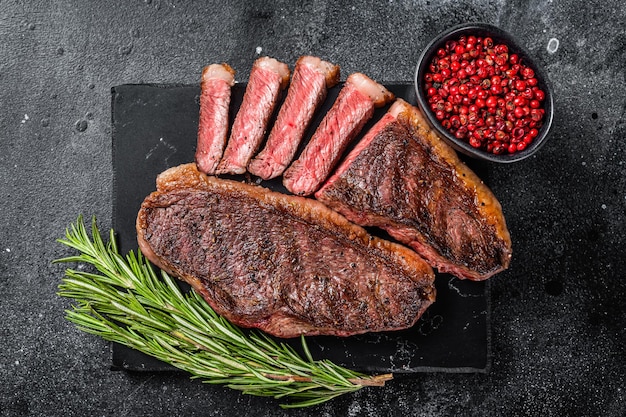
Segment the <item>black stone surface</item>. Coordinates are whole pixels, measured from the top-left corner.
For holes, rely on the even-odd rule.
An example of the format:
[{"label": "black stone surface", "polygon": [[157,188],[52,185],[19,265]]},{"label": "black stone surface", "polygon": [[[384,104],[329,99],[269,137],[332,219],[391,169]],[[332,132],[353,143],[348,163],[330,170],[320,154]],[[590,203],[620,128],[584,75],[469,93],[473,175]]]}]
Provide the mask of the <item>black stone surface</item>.
[{"label": "black stone surface", "polygon": [[[0,135],[0,190],[3,197],[0,226],[0,416],[169,415],[329,416],[392,415],[422,416],[439,415],[497,416],[508,415],[578,416],[583,415],[625,415],[626,265],[624,228],[626,221],[625,111],[626,11],[619,1],[437,1],[341,2],[327,1],[287,2],[187,2],[151,0],[132,2],[0,1]],[[65,266],[49,263],[71,252],[55,242],[79,213],[97,216],[103,229],[113,226],[111,87],[131,83],[197,84],[203,64],[226,61],[238,71],[237,80],[245,80],[254,59],[261,53],[292,63],[302,54],[314,54],[342,65],[342,77],[359,70],[382,82],[411,81],[420,49],[441,30],[464,21],[483,21],[496,24],[519,38],[548,73],[554,89],[556,114],[550,141],[536,156],[512,166],[491,166],[488,181],[504,209],[515,246],[511,269],[490,281],[492,366],[488,374],[423,373],[398,377],[383,388],[369,388],[308,410],[284,411],[272,400],[242,395],[226,388],[205,385],[179,374],[112,372],[110,344],[77,330],[62,317],[72,303],[55,295]]]},{"label": "black stone surface", "polygon": [[[458,279],[448,274],[438,274],[436,280],[437,300],[415,326],[403,331],[361,335],[347,338],[325,337],[308,337],[309,350],[316,359],[330,359],[337,364],[367,373],[409,373],[429,371],[452,372],[486,372],[489,366],[489,305],[487,299],[487,282],[473,282]],[[113,166],[114,170],[113,223],[122,253],[137,249],[135,222],[143,199],[155,189],[155,179],[158,174],[168,168],[193,161],[197,138],[200,86],[144,85],[120,85],[112,89]],[[113,347],[113,367],[137,371],[155,371],[172,369],[157,361],[115,343]],[[336,99],[344,84],[340,83],[329,91],[310,127],[301,147],[306,143]],[[389,84],[387,88],[398,97],[415,103],[415,90],[412,84]],[[232,87],[230,107],[232,121],[238,112],[247,83],[240,83]],[[286,192],[281,178],[259,183],[275,191]],[[366,131],[387,112],[388,106],[377,110],[363,130]],[[300,340],[286,341],[298,350]],[[243,175],[232,178],[243,181],[247,180]],[[482,171],[488,172],[486,163]]]}]

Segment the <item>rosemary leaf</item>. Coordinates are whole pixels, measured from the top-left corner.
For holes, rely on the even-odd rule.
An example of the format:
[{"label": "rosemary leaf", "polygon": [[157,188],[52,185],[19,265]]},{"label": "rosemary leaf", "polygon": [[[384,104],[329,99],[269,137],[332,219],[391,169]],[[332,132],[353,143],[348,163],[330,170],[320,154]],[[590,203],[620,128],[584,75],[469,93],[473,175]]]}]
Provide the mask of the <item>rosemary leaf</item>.
[{"label": "rosemary leaf", "polygon": [[320,404],[341,395],[353,392],[367,386],[381,386],[393,376],[389,375],[370,376],[341,367],[327,360],[314,360],[303,336],[301,342],[304,357],[300,356],[291,346],[277,342],[262,332],[255,331],[245,332],[214,312],[199,294],[194,291],[183,293],[173,278],[163,271],[157,271],[140,252],[130,252],[124,257],[118,252],[113,229],[109,234],[109,242],[104,242],[93,217],[91,224],[91,237],[80,215],[76,222],[66,229],[65,237],[57,241],[76,250],[80,254],[57,259],[54,263],[74,263],[90,265],[97,273],[80,269],[66,269],[58,294],[63,297],[74,299],[78,303],[66,311],[66,318],[81,330],[140,351],[188,372],[192,378],[211,384],[222,384],[250,395],[271,397],[288,401],[280,405],[285,408],[307,407]]}]

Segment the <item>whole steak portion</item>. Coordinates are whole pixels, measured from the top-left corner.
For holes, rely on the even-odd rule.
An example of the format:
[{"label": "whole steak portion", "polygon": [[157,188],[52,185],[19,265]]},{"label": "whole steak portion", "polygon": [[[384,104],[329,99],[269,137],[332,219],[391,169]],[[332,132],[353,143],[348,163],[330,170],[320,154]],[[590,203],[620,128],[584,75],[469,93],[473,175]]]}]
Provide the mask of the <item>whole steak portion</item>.
[{"label": "whole steak portion", "polygon": [[239,326],[259,328],[275,336],[287,338],[303,334],[348,336],[360,333],[403,329],[412,326],[435,298],[434,275],[430,266],[413,251],[403,246],[371,236],[366,231],[315,200],[272,192],[262,187],[200,174],[194,163],[168,169],[157,178],[157,190],[144,200],[137,219],[138,244],[143,254],[157,266],[187,282],[204,297],[214,310]]},{"label": "whole steak portion", "polygon": [[488,188],[428,126],[417,108],[399,99],[346,158],[334,174],[315,195],[318,199],[359,225],[380,227],[397,240],[413,248],[440,272],[448,272],[460,278],[484,280],[508,267],[512,252],[510,238],[500,204]]}]

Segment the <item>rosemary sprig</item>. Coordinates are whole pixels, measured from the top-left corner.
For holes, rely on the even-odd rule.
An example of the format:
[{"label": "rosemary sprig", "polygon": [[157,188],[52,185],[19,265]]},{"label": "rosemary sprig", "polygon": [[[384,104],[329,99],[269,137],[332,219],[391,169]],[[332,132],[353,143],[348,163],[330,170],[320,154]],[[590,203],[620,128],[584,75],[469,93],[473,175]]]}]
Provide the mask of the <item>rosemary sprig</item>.
[{"label": "rosemary sprig", "polygon": [[108,242],[104,243],[93,217],[90,237],[80,215],[76,222],[67,229],[65,238],[57,241],[76,250],[81,254],[54,260],[55,263],[75,262],[94,266],[98,273],[90,272],[85,268],[67,269],[58,295],[76,300],[77,305],[66,311],[66,318],[84,331],[138,350],[190,373],[192,377],[211,384],[222,384],[247,394],[285,399],[284,408],[306,407],[322,403],[343,394],[353,392],[367,386],[381,386],[392,378],[391,374],[370,376],[341,367],[327,360],[314,360],[309,352],[305,339],[301,338],[304,357],[300,356],[291,346],[277,342],[261,332],[253,331],[247,334],[214,312],[196,291],[181,292],[174,279],[163,271],[158,271],[139,253],[129,252],[125,258],[120,255],[111,229]]}]

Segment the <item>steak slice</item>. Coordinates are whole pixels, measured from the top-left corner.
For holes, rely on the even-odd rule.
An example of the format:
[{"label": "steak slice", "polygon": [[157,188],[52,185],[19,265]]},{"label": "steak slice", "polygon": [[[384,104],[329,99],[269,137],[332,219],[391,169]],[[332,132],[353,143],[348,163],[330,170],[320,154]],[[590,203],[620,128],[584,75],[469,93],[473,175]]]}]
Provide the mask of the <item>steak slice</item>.
[{"label": "steak slice", "polygon": [[137,229],[139,247],[144,255],[157,266],[187,282],[202,295],[215,311],[241,327],[255,327],[275,336],[287,338],[303,334],[345,336],[369,332],[403,329],[412,326],[434,300],[435,294],[433,271],[427,263],[409,248],[369,235],[366,231],[315,200],[273,192],[262,187],[204,175],[197,170],[195,164],[187,164],[165,170],[157,179],[157,190],[145,199],[138,214]]},{"label": "steak slice", "polygon": [[283,184],[292,193],[298,195],[309,195],[316,191],[339,161],[351,140],[355,138],[369,119],[373,116],[375,107],[381,107],[393,99],[394,95],[384,87],[363,74],[355,73],[348,77],[335,102],[324,118],[300,156],[285,172],[283,178]]},{"label": "steak slice", "polygon": [[241,106],[234,120],[229,140],[216,173],[221,174],[243,174],[251,158],[256,152],[264,139],[269,120],[280,97],[280,93],[288,86],[290,73],[287,65],[269,57],[261,57],[254,62]]},{"label": "steak slice", "polygon": [[327,94],[327,90],[339,82],[340,67],[312,56],[302,56],[296,63],[286,99],[281,107],[264,149],[249,163],[248,168],[249,172],[266,180],[277,177],[282,174],[287,167],[292,161],[302,140],[303,136],[313,117],[315,112],[325,99]]},{"label": "steak slice", "polygon": [[234,84],[235,71],[228,64],[213,64],[205,67],[202,71],[199,120],[197,143],[195,159],[199,169],[204,173],[213,174],[221,158],[227,139],[229,123],[229,108],[231,96],[231,88]]},{"label": "steak slice", "polygon": [[334,174],[315,195],[318,199],[359,225],[381,227],[397,240],[413,248],[440,272],[448,272],[458,277],[473,280],[484,280],[508,267],[512,252],[510,238],[500,204],[489,189],[427,125],[419,110],[399,99],[391,108],[389,114],[382,118],[353,150]]}]

